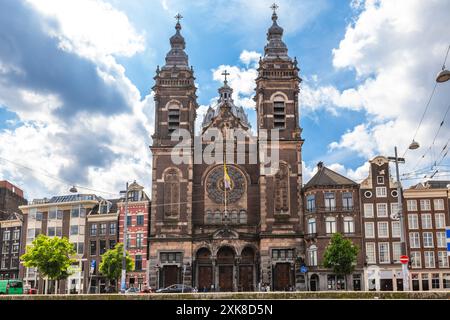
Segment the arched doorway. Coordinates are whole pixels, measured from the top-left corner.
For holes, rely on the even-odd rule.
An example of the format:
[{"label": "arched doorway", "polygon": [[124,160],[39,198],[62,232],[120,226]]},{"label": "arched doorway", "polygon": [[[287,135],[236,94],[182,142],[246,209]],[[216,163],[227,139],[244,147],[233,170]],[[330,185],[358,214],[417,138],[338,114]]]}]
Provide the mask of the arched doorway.
[{"label": "arched doorway", "polygon": [[319,278],[317,274],[313,274],[310,279],[310,291],[319,291],[320,287],[319,280]]},{"label": "arched doorway", "polygon": [[273,278],[273,287],[275,291],[290,291],[290,289],[294,284],[294,278],[293,269],[291,263],[276,263],[274,267],[273,268],[274,277]]},{"label": "arched doorway", "polygon": [[234,271],[235,254],[234,250],[230,247],[225,246],[219,249],[217,253],[218,282],[218,287],[219,291],[233,291],[234,287],[233,283],[234,275]]},{"label": "arched doorway", "polygon": [[207,292],[212,289],[213,281],[213,270],[210,250],[206,248],[202,248],[197,251],[196,257],[197,269],[197,285],[199,292]]},{"label": "arched doorway", "polygon": [[241,254],[241,259],[239,267],[239,278],[238,291],[255,291],[255,252],[253,248],[249,247],[245,247]]}]

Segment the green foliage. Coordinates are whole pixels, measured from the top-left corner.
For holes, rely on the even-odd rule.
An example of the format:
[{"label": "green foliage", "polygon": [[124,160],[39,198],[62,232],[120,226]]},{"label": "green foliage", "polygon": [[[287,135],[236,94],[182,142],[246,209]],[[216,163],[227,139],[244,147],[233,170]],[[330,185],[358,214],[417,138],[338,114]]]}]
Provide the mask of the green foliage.
[{"label": "green foliage", "polygon": [[[117,280],[120,278],[122,269],[123,247],[123,243],[119,243],[112,249],[110,249],[102,255],[102,260],[99,266],[99,269],[102,274],[110,280]],[[134,267],[133,262],[128,252],[126,254],[126,271],[128,272],[132,271]]]},{"label": "green foliage", "polygon": [[338,275],[347,275],[351,274],[354,270],[357,257],[359,250],[358,246],[354,245],[352,241],[343,237],[340,233],[335,233],[332,237],[330,242],[325,251],[323,264],[325,268],[329,268],[333,270],[334,273]]},{"label": "green foliage", "polygon": [[71,259],[76,253],[74,248],[67,238],[63,238],[55,237],[51,238],[41,234],[33,241],[31,245],[26,247],[26,253],[20,257],[25,267],[32,268],[37,268],[40,274],[52,280],[60,280],[65,279],[70,275],[69,268],[77,260]]}]

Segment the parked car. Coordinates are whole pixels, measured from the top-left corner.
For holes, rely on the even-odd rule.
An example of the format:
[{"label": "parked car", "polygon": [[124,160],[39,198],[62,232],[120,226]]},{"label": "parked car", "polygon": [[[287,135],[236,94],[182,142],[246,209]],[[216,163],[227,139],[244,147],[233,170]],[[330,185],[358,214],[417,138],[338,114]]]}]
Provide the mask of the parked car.
[{"label": "parked car", "polygon": [[159,289],[155,292],[159,293],[189,293],[194,291],[193,287],[181,284],[175,284],[165,288]]},{"label": "parked car", "polygon": [[141,291],[141,293],[153,293],[155,292],[153,288],[145,286]]},{"label": "parked car", "polygon": [[114,286],[110,286],[106,288],[105,293],[117,293],[117,291],[115,287]]},{"label": "parked car", "polygon": [[137,288],[133,287],[130,288],[125,291],[125,294],[139,294],[140,292],[141,291]]}]

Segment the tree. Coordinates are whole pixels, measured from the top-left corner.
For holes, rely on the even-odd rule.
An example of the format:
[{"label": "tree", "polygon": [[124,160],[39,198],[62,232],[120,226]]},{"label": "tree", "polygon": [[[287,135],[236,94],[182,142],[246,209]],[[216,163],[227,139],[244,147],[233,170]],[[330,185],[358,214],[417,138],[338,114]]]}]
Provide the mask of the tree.
[{"label": "tree", "polygon": [[55,237],[51,238],[41,234],[33,241],[31,245],[26,247],[26,253],[20,257],[25,267],[30,268],[37,268],[39,273],[43,276],[51,280],[56,280],[55,293],[57,292],[57,284],[59,280],[67,279],[70,274],[69,268],[76,260],[72,258],[76,253],[74,248],[67,238],[63,238]]},{"label": "tree", "polygon": [[[101,262],[99,266],[99,270],[104,276],[110,280],[114,280],[118,281],[121,276],[122,269],[123,247],[123,243],[119,243],[112,249],[110,249],[103,254]],[[126,254],[126,271],[128,272],[132,271],[134,267],[133,262],[128,252]]]},{"label": "tree", "polygon": [[326,249],[324,256],[324,260],[323,264],[325,268],[331,268],[336,275],[340,275],[345,277],[345,284],[347,290],[347,275],[351,274],[354,270],[359,249],[351,240],[345,238],[339,233],[335,233],[332,237],[330,242]]}]

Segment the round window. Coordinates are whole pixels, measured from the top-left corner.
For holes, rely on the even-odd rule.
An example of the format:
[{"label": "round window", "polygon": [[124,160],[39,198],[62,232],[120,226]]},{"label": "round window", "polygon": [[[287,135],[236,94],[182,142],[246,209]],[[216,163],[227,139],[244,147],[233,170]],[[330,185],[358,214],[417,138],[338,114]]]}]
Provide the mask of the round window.
[{"label": "round window", "polygon": [[393,190],[391,193],[391,194],[393,197],[397,197],[398,195],[398,194],[397,190]]},{"label": "round window", "polygon": [[366,198],[371,198],[372,196],[372,192],[370,191],[366,191],[364,194]]}]

